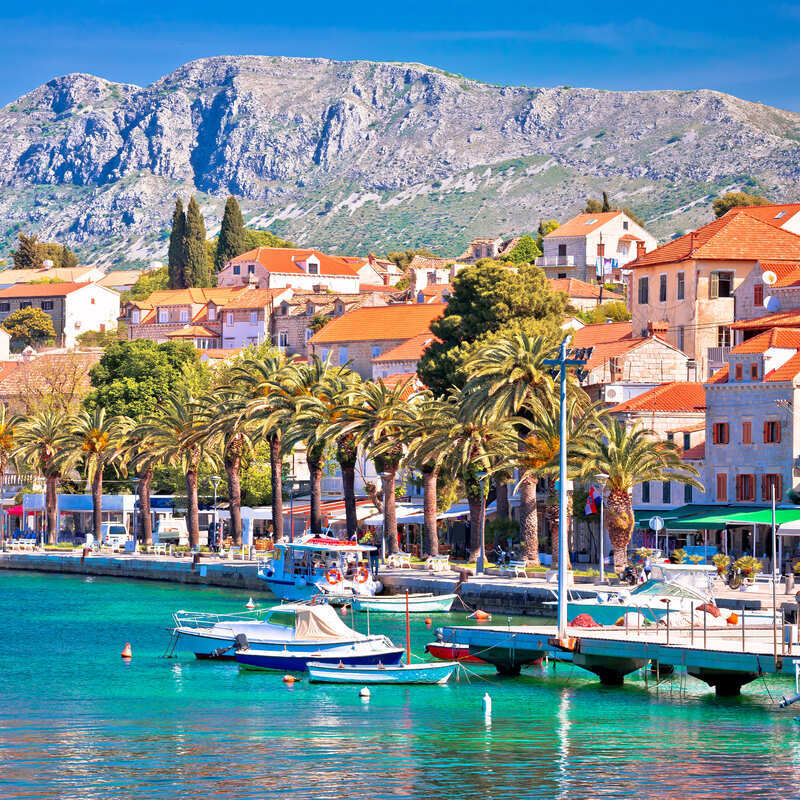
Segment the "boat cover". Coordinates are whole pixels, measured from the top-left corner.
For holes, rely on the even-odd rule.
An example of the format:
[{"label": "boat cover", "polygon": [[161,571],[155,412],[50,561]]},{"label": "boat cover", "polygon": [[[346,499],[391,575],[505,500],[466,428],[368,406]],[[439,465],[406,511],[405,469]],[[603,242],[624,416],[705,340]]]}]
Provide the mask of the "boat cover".
[{"label": "boat cover", "polygon": [[316,606],[296,607],[295,640],[326,640],[346,638],[362,638],[360,634],[354,631],[343,622],[334,608],[328,605],[314,605]]}]

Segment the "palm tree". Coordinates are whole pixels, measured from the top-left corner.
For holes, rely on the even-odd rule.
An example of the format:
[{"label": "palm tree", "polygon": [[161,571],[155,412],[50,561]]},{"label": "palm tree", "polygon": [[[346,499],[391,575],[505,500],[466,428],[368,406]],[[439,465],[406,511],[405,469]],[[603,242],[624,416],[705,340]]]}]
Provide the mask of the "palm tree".
[{"label": "palm tree", "polygon": [[57,492],[60,479],[75,458],[75,454],[70,442],[71,416],[66,412],[48,408],[42,408],[22,421],[16,428],[16,437],[15,460],[29,470],[43,477],[45,481],[45,495],[46,523],[48,544],[57,544]]},{"label": "palm tree", "polygon": [[[13,459],[17,444],[16,439],[17,430],[23,418],[18,415],[12,415],[5,404],[0,404],[0,495],[5,478],[5,474],[9,461]],[[5,540],[5,515],[0,509],[0,548]]]},{"label": "palm tree", "polygon": [[599,434],[578,449],[576,455],[583,461],[580,471],[586,478],[603,472],[608,475],[605,517],[610,540],[613,546],[615,570],[619,575],[626,565],[627,549],[634,527],[634,517],[631,493],[634,485],[651,480],[673,480],[703,490],[696,469],[682,460],[676,445],[672,442],[657,439],[638,426],[629,429],[620,421],[613,419],[602,424]]},{"label": "palm tree", "polygon": [[139,515],[139,529],[137,533],[137,538],[141,544],[148,546],[152,544],[152,527],[151,490],[156,468],[162,463],[161,456],[150,448],[144,432],[143,422],[141,419],[129,429],[124,448],[125,467],[127,472],[138,475]]},{"label": "palm tree", "polygon": [[407,382],[388,388],[381,379],[376,382],[365,382],[354,388],[339,408],[335,430],[338,436],[352,434],[357,446],[363,447],[367,454],[373,461],[383,480],[385,502],[384,506],[385,534],[390,554],[398,551],[395,492],[396,477],[404,451],[403,433],[408,429],[408,422],[415,400],[406,399]]},{"label": "palm tree", "polygon": [[122,457],[127,433],[133,423],[128,417],[108,416],[104,408],[98,407],[92,412],[81,410],[75,417],[70,432],[70,440],[84,464],[87,482],[91,484],[91,490],[93,513],[93,528],[95,539],[100,543],[102,534],[102,496],[103,474],[105,467],[114,463]]},{"label": "palm tree", "polygon": [[142,436],[146,439],[148,448],[165,463],[179,463],[184,473],[187,491],[187,520],[191,547],[198,547],[199,540],[198,473],[203,460],[213,458],[213,452],[208,449],[202,438],[198,436],[206,422],[199,403],[185,388],[179,388],[168,396],[158,414],[149,416],[142,423]]}]

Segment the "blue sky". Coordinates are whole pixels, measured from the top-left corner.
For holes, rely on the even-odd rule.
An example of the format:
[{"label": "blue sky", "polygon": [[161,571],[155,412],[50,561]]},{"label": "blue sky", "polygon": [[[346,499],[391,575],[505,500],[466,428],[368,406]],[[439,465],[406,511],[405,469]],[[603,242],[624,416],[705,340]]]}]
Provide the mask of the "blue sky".
[{"label": "blue sky", "polygon": [[422,62],[488,82],[538,86],[567,85],[613,89],[710,88],[800,112],[800,2],[692,0],[617,2],[495,2],[404,0],[398,3],[353,0],[276,3],[235,0],[99,0],[40,0],[36,3],[6,2],[0,10],[0,104],[4,104],[55,76],[70,72],[89,72],[111,80],[146,85],[188,60],[220,54],[255,54]]}]

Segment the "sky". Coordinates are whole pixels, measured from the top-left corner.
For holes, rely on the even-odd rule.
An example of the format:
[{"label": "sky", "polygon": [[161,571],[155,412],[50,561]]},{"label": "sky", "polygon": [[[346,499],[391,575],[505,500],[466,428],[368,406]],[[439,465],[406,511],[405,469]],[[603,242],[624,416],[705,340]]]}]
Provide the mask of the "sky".
[{"label": "sky", "polygon": [[525,2],[453,0],[357,0],[285,2],[222,0],[39,0],[35,3],[9,2],[0,4],[0,106],[8,103],[51,78],[71,72],[88,72],[116,82],[147,85],[187,61],[214,55],[247,54],[420,62],[491,83],[534,86],[564,85],[626,90],[711,88],[800,113],[800,2],[693,0],[609,2]]}]

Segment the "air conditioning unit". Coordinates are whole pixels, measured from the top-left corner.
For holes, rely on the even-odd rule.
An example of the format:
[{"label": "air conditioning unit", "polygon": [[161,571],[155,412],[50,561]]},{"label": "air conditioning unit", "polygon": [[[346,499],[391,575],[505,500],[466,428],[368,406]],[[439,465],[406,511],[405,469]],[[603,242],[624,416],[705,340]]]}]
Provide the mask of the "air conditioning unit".
[{"label": "air conditioning unit", "polygon": [[609,402],[618,403],[623,401],[623,391],[621,387],[611,386],[606,386],[604,389],[604,401]]}]

